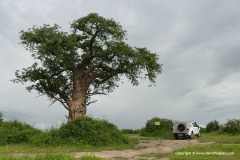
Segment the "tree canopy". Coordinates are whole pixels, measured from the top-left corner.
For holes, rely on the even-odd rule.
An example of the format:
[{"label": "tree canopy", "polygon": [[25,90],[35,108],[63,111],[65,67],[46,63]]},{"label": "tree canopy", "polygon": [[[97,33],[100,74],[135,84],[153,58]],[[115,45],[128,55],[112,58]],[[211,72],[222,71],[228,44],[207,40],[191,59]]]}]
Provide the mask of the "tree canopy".
[{"label": "tree canopy", "polygon": [[29,82],[32,84],[26,87],[28,91],[37,90],[40,95],[46,95],[54,102],[59,101],[66,109],[70,111],[72,107],[70,102],[74,102],[81,97],[85,97],[85,104],[87,105],[93,102],[92,96],[100,94],[107,95],[115,89],[123,76],[127,77],[133,85],[139,85],[139,78],[148,78],[151,83],[155,83],[156,76],[162,72],[161,64],[158,63],[158,57],[156,53],[152,53],[146,48],[131,47],[126,42],[126,32],[119,23],[111,19],[106,19],[100,16],[96,13],[92,13],[84,17],[80,18],[71,23],[71,32],[63,32],[60,27],[56,24],[52,26],[48,25],[44,25],[39,27],[34,26],[26,31],[20,31],[21,44],[31,53],[35,63],[31,66],[15,72],[16,77],[13,81],[16,83],[24,83]]}]

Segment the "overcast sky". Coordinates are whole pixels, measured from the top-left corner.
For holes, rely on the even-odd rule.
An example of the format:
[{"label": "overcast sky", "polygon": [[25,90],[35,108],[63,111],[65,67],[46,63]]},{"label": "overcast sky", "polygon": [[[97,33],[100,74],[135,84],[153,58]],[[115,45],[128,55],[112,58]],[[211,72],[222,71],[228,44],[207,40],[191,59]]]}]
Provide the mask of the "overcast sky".
[{"label": "overcast sky", "polygon": [[66,120],[67,112],[59,103],[49,107],[50,101],[45,97],[37,98],[38,94],[34,92],[30,93],[24,89],[28,85],[15,84],[9,81],[15,78],[15,71],[29,66],[34,62],[29,53],[19,43],[19,30],[26,30],[34,25],[39,26],[46,24],[59,24],[64,31],[70,31],[69,23],[94,11],[105,18],[112,18],[120,23],[128,33],[128,43],[132,46],[145,47],[159,55],[159,63],[163,64],[163,72],[158,76],[155,87],[148,87],[149,83],[147,80],[142,80],[140,85],[133,88],[129,82],[123,84],[107,97],[98,97],[98,102],[89,106],[87,114],[96,118],[104,118],[115,124],[120,128],[130,128],[135,129],[144,127],[147,120],[155,116],[162,118],[185,121],[195,121],[203,125],[213,120],[217,120],[224,124],[227,119],[240,118],[240,11],[240,0],[234,0],[144,0],[50,0],[41,0],[37,1],[27,0],[0,0],[0,103],[0,109],[7,120],[17,119],[42,129],[58,126]]}]

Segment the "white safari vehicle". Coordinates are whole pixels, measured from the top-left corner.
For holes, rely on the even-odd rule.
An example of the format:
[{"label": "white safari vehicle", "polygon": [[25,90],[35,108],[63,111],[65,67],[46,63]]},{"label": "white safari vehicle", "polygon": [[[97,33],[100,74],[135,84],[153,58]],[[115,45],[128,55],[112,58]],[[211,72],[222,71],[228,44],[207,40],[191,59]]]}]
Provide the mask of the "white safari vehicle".
[{"label": "white safari vehicle", "polygon": [[200,137],[200,129],[199,125],[195,122],[175,122],[173,128],[173,134],[175,138],[175,139],[182,138],[188,138],[192,139],[195,136]]}]

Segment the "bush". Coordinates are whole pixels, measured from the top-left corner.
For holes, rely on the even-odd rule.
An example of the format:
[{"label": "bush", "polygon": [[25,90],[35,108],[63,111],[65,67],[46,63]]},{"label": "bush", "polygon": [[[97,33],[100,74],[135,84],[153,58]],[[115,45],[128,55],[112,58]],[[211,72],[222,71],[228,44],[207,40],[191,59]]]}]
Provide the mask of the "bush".
[{"label": "bush", "polygon": [[125,137],[122,134],[117,128],[116,126],[110,123],[105,120],[96,120],[92,118],[88,117],[84,116],[86,117],[80,117],[72,121],[62,125],[59,129],[52,129],[45,134],[43,134],[39,141],[35,141],[35,144],[61,145],[63,144],[80,145],[84,144],[85,145],[104,146],[114,144],[128,144],[129,140]]},{"label": "bush", "polygon": [[123,129],[120,131],[124,134],[140,134],[141,133],[143,129],[139,129],[135,130],[131,129]]},{"label": "bush", "polygon": [[0,114],[0,124],[3,120],[3,115],[1,111]]},{"label": "bush", "polygon": [[232,119],[228,120],[226,124],[223,126],[223,130],[224,132],[234,134],[232,135],[240,134],[240,119]]},{"label": "bush", "polygon": [[221,130],[220,129],[220,125],[218,121],[214,120],[214,121],[209,122],[206,127],[206,132],[213,132]]},{"label": "bush", "polygon": [[152,119],[147,121],[146,125],[143,132],[142,131],[141,135],[146,136],[163,136],[168,135],[172,132],[173,122],[173,121],[169,119],[166,119],[155,117],[153,118]]},{"label": "bush", "polygon": [[206,129],[207,128],[201,127],[200,128],[200,132],[202,133],[206,133],[207,132]]},{"label": "bush", "polygon": [[0,144],[11,144],[26,143],[31,142],[34,136],[35,136],[42,133],[42,131],[38,130],[27,124],[20,122],[16,120],[12,121],[4,122],[4,121],[0,123]]},{"label": "bush", "polygon": [[41,130],[36,129],[29,125],[15,120],[6,122],[2,121],[0,124],[0,145],[12,144],[27,143],[37,145],[51,145],[56,146],[68,144],[73,145],[85,145],[104,146],[113,144],[117,145],[122,144],[128,144],[130,140],[122,135],[121,131],[118,130],[116,126],[109,122],[105,120],[96,120],[92,118],[88,117],[81,117],[68,123],[64,124],[58,129],[53,128],[45,132],[39,131]]},{"label": "bush", "polygon": [[52,128],[49,130],[44,131],[46,132],[42,132],[42,133],[35,136],[33,136],[32,140],[31,138],[31,143],[38,146],[41,145],[50,145],[57,146],[63,144],[63,143],[60,137],[59,136],[58,129]]}]

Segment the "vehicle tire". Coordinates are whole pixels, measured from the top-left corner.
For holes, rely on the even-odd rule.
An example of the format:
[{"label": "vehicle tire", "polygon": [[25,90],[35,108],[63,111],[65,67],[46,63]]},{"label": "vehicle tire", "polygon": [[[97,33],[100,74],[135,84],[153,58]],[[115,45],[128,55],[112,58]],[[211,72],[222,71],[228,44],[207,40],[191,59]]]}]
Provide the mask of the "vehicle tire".
[{"label": "vehicle tire", "polygon": [[178,136],[174,136],[176,140],[177,138],[178,140]]},{"label": "vehicle tire", "polygon": [[194,136],[192,131],[191,134],[189,138],[192,139],[193,139]]},{"label": "vehicle tire", "polygon": [[197,137],[201,137],[201,134],[200,131],[197,135]]},{"label": "vehicle tire", "polygon": [[179,124],[177,128],[178,128],[179,131],[183,132],[185,129],[185,125],[183,124]]}]

